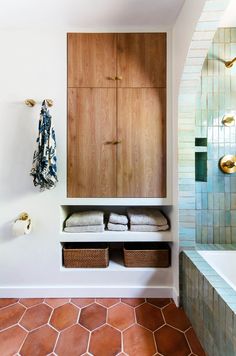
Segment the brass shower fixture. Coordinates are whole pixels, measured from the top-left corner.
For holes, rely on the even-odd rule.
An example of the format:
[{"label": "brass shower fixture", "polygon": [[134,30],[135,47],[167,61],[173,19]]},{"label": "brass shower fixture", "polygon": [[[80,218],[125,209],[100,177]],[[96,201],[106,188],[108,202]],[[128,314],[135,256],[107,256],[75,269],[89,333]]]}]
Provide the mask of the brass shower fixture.
[{"label": "brass shower fixture", "polygon": [[236,57],[234,58],[230,61],[225,61],[225,65],[227,68],[231,68],[234,64],[236,61]]}]

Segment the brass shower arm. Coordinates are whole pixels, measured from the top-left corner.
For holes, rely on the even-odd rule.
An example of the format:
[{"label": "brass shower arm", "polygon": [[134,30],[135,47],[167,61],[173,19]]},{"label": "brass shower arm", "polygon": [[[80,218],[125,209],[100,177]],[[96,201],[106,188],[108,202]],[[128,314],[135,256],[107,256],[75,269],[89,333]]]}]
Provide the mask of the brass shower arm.
[{"label": "brass shower arm", "polygon": [[227,61],[226,60],[225,65],[227,68],[231,68],[233,65],[235,61],[236,63],[236,57],[234,58],[230,61]]}]

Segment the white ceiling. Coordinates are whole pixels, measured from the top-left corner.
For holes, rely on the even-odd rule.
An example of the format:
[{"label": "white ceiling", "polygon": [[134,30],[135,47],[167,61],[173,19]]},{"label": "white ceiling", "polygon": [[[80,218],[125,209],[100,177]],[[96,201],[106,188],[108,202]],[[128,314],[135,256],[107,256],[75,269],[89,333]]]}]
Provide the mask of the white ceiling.
[{"label": "white ceiling", "polygon": [[185,0],[0,0],[0,28],[36,28],[79,29],[115,29],[138,28],[142,29],[166,27],[170,27],[174,22]]},{"label": "white ceiling", "polygon": [[236,0],[231,0],[231,1],[224,14],[220,24],[220,27],[236,27]]}]

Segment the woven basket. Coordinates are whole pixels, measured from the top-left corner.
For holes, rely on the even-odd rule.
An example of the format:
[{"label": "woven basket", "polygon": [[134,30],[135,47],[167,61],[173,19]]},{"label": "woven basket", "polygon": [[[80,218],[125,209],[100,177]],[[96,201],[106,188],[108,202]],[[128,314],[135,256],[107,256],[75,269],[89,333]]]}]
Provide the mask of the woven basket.
[{"label": "woven basket", "polygon": [[109,264],[109,249],[107,244],[105,243],[65,243],[63,247],[63,263],[65,267],[70,268],[106,268]]},{"label": "woven basket", "polygon": [[124,265],[127,267],[170,267],[170,249],[168,244],[158,243],[125,243],[123,248],[124,254]]}]

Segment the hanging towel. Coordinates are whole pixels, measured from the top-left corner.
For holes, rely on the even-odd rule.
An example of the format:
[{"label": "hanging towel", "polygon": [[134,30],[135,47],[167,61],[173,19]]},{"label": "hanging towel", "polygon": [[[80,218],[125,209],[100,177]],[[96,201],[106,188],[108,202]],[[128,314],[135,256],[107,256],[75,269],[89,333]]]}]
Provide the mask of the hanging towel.
[{"label": "hanging towel", "polygon": [[30,173],[33,177],[34,186],[40,186],[41,191],[54,188],[58,180],[57,177],[57,168],[56,145],[56,141],[55,132],[54,128],[52,124],[52,118],[49,112],[45,99],[42,104],[40,115],[38,137],[36,141],[38,146],[34,153],[33,158],[33,163],[32,168]]}]

